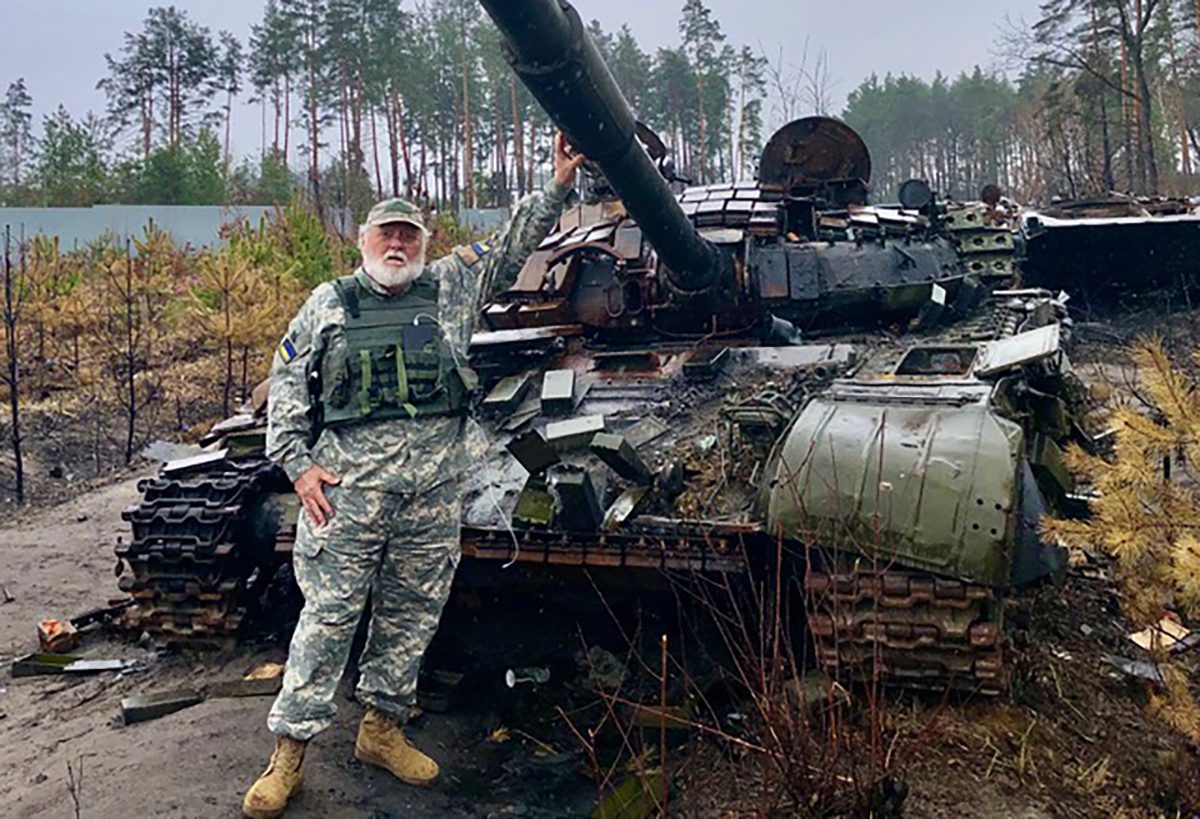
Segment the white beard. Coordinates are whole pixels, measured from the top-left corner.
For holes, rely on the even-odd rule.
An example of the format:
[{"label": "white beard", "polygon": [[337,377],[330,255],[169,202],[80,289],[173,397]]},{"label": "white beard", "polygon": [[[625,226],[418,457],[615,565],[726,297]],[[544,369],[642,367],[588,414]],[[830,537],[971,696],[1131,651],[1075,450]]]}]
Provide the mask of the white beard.
[{"label": "white beard", "polygon": [[404,287],[410,284],[422,275],[426,267],[424,258],[408,261],[403,267],[398,267],[388,264],[384,259],[364,260],[363,269],[370,278],[383,287],[390,289]]}]

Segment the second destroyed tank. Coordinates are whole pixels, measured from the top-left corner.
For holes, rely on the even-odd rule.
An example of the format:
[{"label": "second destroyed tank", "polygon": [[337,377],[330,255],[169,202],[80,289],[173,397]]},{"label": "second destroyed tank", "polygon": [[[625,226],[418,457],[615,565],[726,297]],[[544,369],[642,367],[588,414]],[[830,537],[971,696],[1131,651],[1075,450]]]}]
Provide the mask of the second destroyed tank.
[{"label": "second destroyed tank", "polygon": [[[678,573],[746,574],[781,550],[804,570],[809,625],[820,664],[841,674],[870,674],[877,659],[886,682],[998,692],[1004,685],[1002,598],[1011,589],[1059,569],[1061,555],[1038,542],[1035,523],[1046,507],[1060,505],[1071,488],[1059,455],[1066,442],[1084,437],[1077,420],[1083,401],[1064,352],[1070,330],[1061,299],[1041,290],[1009,290],[1015,263],[1012,233],[966,211],[948,212],[920,182],[904,186],[896,206],[867,206],[870,155],[858,135],[837,120],[813,116],[782,127],[764,149],[757,181],[673,190],[664,149],[635,120],[571,5],[553,0],[486,0],[483,4],[505,36],[514,70],[589,162],[590,193],[531,257],[511,289],[485,309],[470,355],[483,387],[476,417],[494,443],[488,462],[468,477],[459,583],[507,583],[520,576],[570,580],[582,566],[600,581],[657,580]],[[212,430],[209,456],[167,466],[128,515],[135,532],[119,553],[133,571],[122,582],[140,601],[135,618],[164,642],[195,644],[226,640],[287,558],[297,506],[261,453],[266,398]]]}]

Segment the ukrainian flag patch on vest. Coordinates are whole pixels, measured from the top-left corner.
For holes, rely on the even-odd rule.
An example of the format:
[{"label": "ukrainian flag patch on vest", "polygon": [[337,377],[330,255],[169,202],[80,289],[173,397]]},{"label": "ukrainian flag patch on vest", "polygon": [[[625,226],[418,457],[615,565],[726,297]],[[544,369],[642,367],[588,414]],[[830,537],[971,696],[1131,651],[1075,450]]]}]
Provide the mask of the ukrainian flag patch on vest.
[{"label": "ukrainian flag patch on vest", "polygon": [[297,356],[297,351],[291,339],[285,337],[278,350],[280,356],[285,364],[290,364]]},{"label": "ukrainian flag patch on vest", "polygon": [[478,256],[483,257],[490,253],[492,249],[491,243],[486,242],[477,242],[472,245],[472,248]]}]

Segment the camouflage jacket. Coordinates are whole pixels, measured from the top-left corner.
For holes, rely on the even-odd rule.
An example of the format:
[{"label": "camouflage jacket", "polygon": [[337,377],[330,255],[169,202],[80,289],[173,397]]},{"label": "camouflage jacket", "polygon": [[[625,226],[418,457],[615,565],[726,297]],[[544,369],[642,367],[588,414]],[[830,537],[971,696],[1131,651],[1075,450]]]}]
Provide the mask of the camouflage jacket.
[{"label": "camouflage jacket", "polygon": [[[312,400],[307,377],[344,324],[344,310],[332,282],[316,287],[292,322],[272,364],[268,418],[267,455],[283,468],[293,482],[315,463],[341,477],[343,487],[401,493],[420,492],[459,474],[484,453],[485,443],[476,425],[455,417],[382,420],[323,430],[310,450]],[[530,254],[553,227],[560,214],[569,189],[551,180],[543,191],[529,195],[519,203],[513,215],[482,256],[477,252],[486,248],[463,248],[429,265],[423,275],[439,281],[439,323],[456,357],[466,362],[469,344],[479,314],[485,302],[511,285]],[[387,294],[360,269],[355,274],[360,284],[378,294]]]}]

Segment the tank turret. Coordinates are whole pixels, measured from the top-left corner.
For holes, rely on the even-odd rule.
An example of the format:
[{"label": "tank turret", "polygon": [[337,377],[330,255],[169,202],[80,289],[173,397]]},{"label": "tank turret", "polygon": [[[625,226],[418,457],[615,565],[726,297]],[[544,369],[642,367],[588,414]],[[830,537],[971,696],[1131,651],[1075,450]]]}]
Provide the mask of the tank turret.
[{"label": "tank turret", "polygon": [[644,148],[645,135],[573,7],[564,0],[482,0],[501,31],[514,70],[574,146],[588,155],[617,202],[568,215],[525,267],[515,287],[488,310],[486,325],[495,330],[581,325],[587,335],[670,338],[717,333],[796,339],[799,331],[831,326],[889,324],[945,319],[972,306],[976,288],[968,287],[970,299],[957,300],[964,281],[972,276],[956,242],[936,219],[937,209],[873,208],[866,204],[872,163],[866,145],[852,127],[823,115],[799,119],[778,130],[763,150],[757,180],[692,187],[675,196],[660,158],[657,164]]}]

